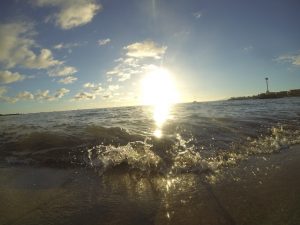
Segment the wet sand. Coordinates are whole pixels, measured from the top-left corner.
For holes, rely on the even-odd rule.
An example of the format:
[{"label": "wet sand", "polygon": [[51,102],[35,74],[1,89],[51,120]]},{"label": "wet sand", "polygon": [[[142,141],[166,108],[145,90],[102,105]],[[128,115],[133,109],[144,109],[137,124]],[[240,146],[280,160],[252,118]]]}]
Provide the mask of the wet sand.
[{"label": "wet sand", "polygon": [[[126,173],[119,170],[99,176],[93,171],[82,169],[65,169],[18,167],[0,167],[0,225],[67,224],[184,224],[268,224],[277,225],[286,224],[295,225],[300,223],[300,146],[294,146],[276,154],[261,156],[254,156],[234,167],[226,168],[216,179],[215,183],[204,182],[203,175],[191,174],[185,174],[165,177],[144,175],[136,172]],[[209,177],[212,182],[214,177]]]}]

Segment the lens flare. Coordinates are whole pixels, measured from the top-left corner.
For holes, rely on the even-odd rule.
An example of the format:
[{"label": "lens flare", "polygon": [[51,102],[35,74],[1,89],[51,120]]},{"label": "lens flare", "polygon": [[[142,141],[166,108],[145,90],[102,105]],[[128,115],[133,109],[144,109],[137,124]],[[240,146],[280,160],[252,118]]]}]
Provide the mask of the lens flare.
[{"label": "lens flare", "polygon": [[178,93],[175,87],[175,84],[172,78],[172,75],[169,70],[161,67],[153,67],[145,76],[142,82],[142,103],[146,105],[153,105],[153,118],[155,122],[157,128],[153,134],[158,138],[162,136],[162,132],[161,129],[166,120],[169,118],[170,109],[173,104],[178,102],[179,98]]}]

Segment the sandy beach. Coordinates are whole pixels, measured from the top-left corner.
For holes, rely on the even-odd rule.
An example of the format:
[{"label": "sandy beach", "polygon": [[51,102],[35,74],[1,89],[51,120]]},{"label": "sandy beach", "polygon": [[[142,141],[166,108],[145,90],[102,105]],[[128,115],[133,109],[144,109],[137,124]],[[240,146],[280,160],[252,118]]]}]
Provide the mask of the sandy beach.
[{"label": "sandy beach", "polygon": [[0,224],[6,225],[61,224],[212,224],[300,224],[300,146],[296,145],[277,154],[254,156],[236,166],[227,168],[220,174],[215,177],[216,181],[205,182],[200,175],[192,174],[182,174],[175,177],[149,177],[134,172],[125,174],[120,171],[115,171],[99,176],[93,171],[85,169],[62,169],[27,167],[1,167],[0,172]]}]

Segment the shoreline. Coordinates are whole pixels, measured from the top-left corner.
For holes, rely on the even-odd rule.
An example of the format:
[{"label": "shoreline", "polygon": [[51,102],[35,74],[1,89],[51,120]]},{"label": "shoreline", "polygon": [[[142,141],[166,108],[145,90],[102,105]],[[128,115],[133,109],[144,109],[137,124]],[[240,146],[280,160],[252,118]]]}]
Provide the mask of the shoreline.
[{"label": "shoreline", "polygon": [[293,90],[285,91],[275,92],[271,92],[261,93],[257,95],[248,96],[234,97],[229,98],[228,100],[247,100],[264,99],[272,99],[287,98],[300,97],[300,89],[297,89]]},{"label": "shoreline", "polygon": [[75,169],[33,168],[29,166],[23,167],[0,167],[0,224],[6,225],[11,224],[99,224],[221,224],[299,224],[300,220],[300,159],[300,145],[295,145],[278,153],[262,156],[252,156],[247,160],[240,162],[237,166],[225,168],[215,183],[207,183],[197,174],[180,174],[174,178],[166,176],[149,177],[132,173],[109,172],[101,177],[91,170]]}]

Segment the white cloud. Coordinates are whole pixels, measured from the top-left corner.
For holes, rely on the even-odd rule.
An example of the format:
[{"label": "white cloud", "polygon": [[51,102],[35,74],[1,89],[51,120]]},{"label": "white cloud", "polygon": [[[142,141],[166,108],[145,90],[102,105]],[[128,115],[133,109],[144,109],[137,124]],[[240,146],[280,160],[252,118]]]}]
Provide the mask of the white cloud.
[{"label": "white cloud", "polygon": [[49,20],[54,20],[56,25],[63,29],[70,29],[75,27],[84,25],[92,21],[93,18],[102,7],[101,5],[96,3],[96,1],[92,0],[33,0],[32,3],[40,7],[49,6],[58,8],[58,13],[55,14],[49,17]]},{"label": "white cloud", "polygon": [[95,87],[91,90],[96,94],[97,95],[98,95],[104,91],[104,90],[100,85]]},{"label": "white cloud", "polygon": [[12,68],[18,65],[29,68],[34,69],[41,69],[50,67],[56,65],[62,64],[63,62],[53,59],[52,52],[48,49],[41,49],[39,54],[37,54],[32,50],[37,48],[38,45],[34,41],[33,37],[35,34],[32,24],[21,22],[16,22],[14,23],[0,24],[0,61],[4,66],[8,68]]},{"label": "white cloud", "polygon": [[14,97],[10,97],[5,95],[7,91],[6,87],[0,87],[0,101],[2,101],[10,103],[15,103],[20,100],[32,100],[34,99],[34,95],[31,93],[27,91],[24,91],[19,93]]},{"label": "white cloud", "polygon": [[107,72],[107,75],[111,76],[115,76],[118,77],[118,81],[125,81],[131,78],[132,75],[140,73],[141,71],[138,67],[138,69],[131,68],[130,66],[122,64],[121,64],[119,65],[118,65],[110,71]]},{"label": "white cloud", "polygon": [[48,49],[42,49],[39,55],[31,55],[29,59],[28,57],[28,60],[24,61],[23,65],[26,67],[34,69],[41,69],[50,67],[55,65],[59,65],[64,63],[53,59],[52,52]]},{"label": "white cloud", "polygon": [[249,52],[253,50],[253,46],[249,45],[251,46],[247,46],[243,48],[244,53],[245,52]]},{"label": "white cloud", "polygon": [[74,100],[92,100],[96,98],[96,95],[92,93],[86,92],[81,92],[77,94],[76,94],[74,98]]},{"label": "white cloud", "polygon": [[19,100],[17,98],[5,96],[0,96],[0,100],[8,103],[15,103]]},{"label": "white cloud", "polygon": [[126,54],[126,55],[130,57],[141,58],[151,58],[160,59],[165,53],[167,49],[167,47],[165,46],[157,46],[159,45],[152,41],[146,41],[142,42],[137,42],[129,45],[123,48],[127,51]]},{"label": "white cloud", "polygon": [[91,83],[90,82],[85,84],[84,83],[83,87],[89,89],[89,92],[93,93],[94,95],[98,95],[102,92],[104,91],[104,87],[103,89],[100,82],[99,84]]},{"label": "white cloud", "polygon": [[202,13],[199,11],[194,13],[193,12],[193,16],[197,19],[200,19],[202,17]]},{"label": "white cloud", "polygon": [[10,97],[5,95],[7,92],[7,87],[3,86],[1,86],[0,89],[0,101],[11,103],[15,103],[15,102],[19,100],[13,97]]},{"label": "white cloud", "polygon": [[84,88],[88,90],[89,91],[82,91],[80,92],[74,96],[73,100],[91,100],[96,99],[97,96],[99,96],[102,98],[109,98],[117,95],[119,94],[115,92],[121,87],[118,85],[110,85],[104,88],[104,86],[103,88],[99,82],[99,84],[91,83],[87,83],[83,85]]},{"label": "white cloud", "polygon": [[64,78],[63,78],[58,81],[60,83],[66,84],[70,84],[74,82],[78,79],[77,77],[69,76]]},{"label": "white cloud", "polygon": [[34,95],[31,93],[27,91],[25,91],[18,93],[19,94],[15,97],[19,100],[30,100],[34,99]]},{"label": "white cloud", "polygon": [[78,47],[84,44],[80,43],[60,43],[55,45],[54,44],[53,49],[59,50],[64,49],[68,49],[69,52],[72,52],[72,49],[76,47]]},{"label": "white cloud", "polygon": [[41,100],[45,100],[50,101],[56,100],[61,98],[68,93],[69,93],[70,90],[63,88],[57,90],[52,94],[51,95],[49,90],[43,90],[45,91],[40,90],[39,89],[35,95],[28,91],[19,92],[15,97],[10,97],[5,95],[7,92],[7,88],[5,87],[0,87],[0,101],[2,101],[10,103],[14,103],[21,100],[27,101],[25,100],[32,100],[34,99],[43,101]]},{"label": "white cloud", "polygon": [[114,61],[118,63],[114,68],[110,70],[106,73],[108,76],[107,81],[112,82],[115,76],[119,82],[125,81],[129,79],[134,75],[143,74],[145,71],[145,65],[146,67],[145,60],[148,64],[150,60],[154,61],[161,58],[166,52],[167,48],[166,46],[160,46],[152,41],[146,41],[134,43],[124,47],[126,56],[119,58]]},{"label": "white cloud", "polygon": [[6,84],[15,82],[24,80],[25,78],[25,76],[20,74],[17,72],[13,73],[7,70],[3,71],[0,71],[0,83]]},{"label": "white cloud", "polygon": [[93,83],[87,82],[89,83],[85,83],[83,86],[83,87],[88,88],[94,88],[95,86],[95,84]]},{"label": "white cloud", "polygon": [[300,66],[300,54],[288,54],[280,56],[275,59],[278,62],[284,62],[291,63],[293,65]]},{"label": "white cloud", "polygon": [[64,46],[61,42],[60,44],[54,45],[53,48],[56,49],[60,49],[64,48]]},{"label": "white cloud", "polygon": [[112,98],[115,96],[117,96],[120,94],[116,92],[116,91],[120,89],[120,86],[118,85],[109,85],[105,90],[104,88],[101,94],[101,96],[103,99]]},{"label": "white cloud", "polygon": [[138,59],[130,57],[123,59],[124,58],[120,58],[115,62],[119,62],[120,63],[111,70],[106,73],[107,75],[111,77],[114,76],[118,77],[118,81],[124,81],[130,79],[132,75],[138,74],[143,72],[140,64],[139,59]]},{"label": "white cloud", "polygon": [[69,66],[61,66],[57,67],[49,71],[48,73],[50,77],[57,77],[68,76],[72,75],[77,72],[77,69],[75,67]]},{"label": "white cloud", "polygon": [[35,93],[35,98],[39,100],[53,100],[53,97],[49,95],[50,91],[49,90],[41,91],[43,90],[38,90],[36,94]]},{"label": "white cloud", "polygon": [[0,86],[0,96],[3,96],[7,91],[7,87],[3,86]]},{"label": "white cloud", "polygon": [[54,96],[56,98],[61,98],[66,94],[70,92],[71,91],[65,88],[60,88],[62,89],[57,90]]},{"label": "white cloud", "polygon": [[78,43],[74,42],[75,43],[61,43],[57,44],[52,47],[53,49],[60,50],[64,49],[68,50],[68,53],[72,53],[74,47],[75,48],[81,46],[87,43],[87,42],[82,43]]},{"label": "white cloud", "polygon": [[112,41],[108,38],[106,39],[102,39],[98,40],[98,45],[101,46],[106,45]]},{"label": "white cloud", "polygon": [[38,100],[46,100],[51,101],[62,98],[63,96],[69,92],[69,90],[64,88],[60,88],[62,89],[58,89],[54,94],[50,95],[50,91],[48,90],[43,90],[45,91],[38,90],[34,97]]},{"label": "white cloud", "polygon": [[114,91],[119,89],[119,85],[109,85],[108,88],[109,91]]}]

